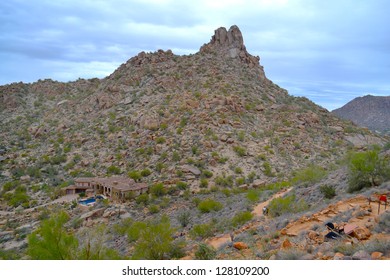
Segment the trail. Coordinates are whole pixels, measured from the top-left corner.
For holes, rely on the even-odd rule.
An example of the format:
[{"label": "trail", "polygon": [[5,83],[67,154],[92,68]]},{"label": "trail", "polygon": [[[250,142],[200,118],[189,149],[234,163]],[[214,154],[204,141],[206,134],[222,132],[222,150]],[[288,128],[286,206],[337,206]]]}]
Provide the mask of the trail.
[{"label": "trail", "polygon": [[297,220],[288,224],[282,231],[282,235],[293,236],[297,236],[300,232],[309,230],[316,226],[323,227],[324,223],[330,220],[337,215],[340,215],[349,211],[353,211],[350,218],[347,223],[349,224],[353,224],[360,227],[364,227],[384,212],[390,210],[388,206],[382,205],[378,215],[378,202],[374,201],[369,204],[367,197],[361,195],[329,205],[324,209],[308,217],[304,216]]},{"label": "trail", "polygon": [[30,208],[24,209],[20,211],[0,211],[0,216],[9,216],[14,215],[17,213],[29,213],[34,211],[39,208],[46,207],[46,206],[58,203],[70,202],[74,200],[77,200],[79,196],[78,194],[75,194],[71,195],[66,195],[59,198],[50,202],[40,205]]},{"label": "trail", "polygon": [[[266,206],[274,199],[280,197],[289,192],[293,189],[292,188],[288,188],[277,193],[267,200],[255,206],[252,212],[253,216],[257,218],[263,216],[263,212],[262,209]],[[206,241],[207,244],[215,248],[216,249],[220,248],[221,246],[231,241],[231,237],[230,234],[223,234],[223,235],[211,238],[207,240]],[[245,226],[241,228],[234,231],[233,236],[236,235],[245,230],[249,230],[247,226]],[[250,227],[258,226],[259,222],[254,222]]]}]

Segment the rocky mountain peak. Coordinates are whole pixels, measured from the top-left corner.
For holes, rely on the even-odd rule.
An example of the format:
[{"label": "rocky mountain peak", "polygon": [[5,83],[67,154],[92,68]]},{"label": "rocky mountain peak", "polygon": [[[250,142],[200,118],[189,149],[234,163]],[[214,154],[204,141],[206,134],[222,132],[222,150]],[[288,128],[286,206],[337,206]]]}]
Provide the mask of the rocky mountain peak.
[{"label": "rocky mountain peak", "polygon": [[202,46],[199,52],[216,52],[220,55],[223,55],[234,59],[238,58],[252,68],[255,67],[260,67],[259,63],[260,59],[259,56],[253,56],[248,53],[244,44],[243,36],[239,28],[235,25],[232,25],[228,31],[225,27],[221,27],[215,30],[213,35],[209,43]]}]

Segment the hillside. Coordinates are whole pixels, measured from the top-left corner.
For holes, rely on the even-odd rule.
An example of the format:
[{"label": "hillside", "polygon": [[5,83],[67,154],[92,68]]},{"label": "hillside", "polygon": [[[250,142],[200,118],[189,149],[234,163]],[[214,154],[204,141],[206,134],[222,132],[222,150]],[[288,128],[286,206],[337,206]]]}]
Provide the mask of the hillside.
[{"label": "hillside", "polygon": [[349,120],[362,127],[366,127],[373,131],[376,131],[383,134],[390,134],[390,96],[378,96],[366,95],[368,96],[359,97],[352,100],[342,107],[331,112],[343,119]]},{"label": "hillside", "polygon": [[[193,55],[177,56],[170,51],[142,52],[129,60],[104,79],[79,80],[69,83],[41,80],[31,84],[19,83],[0,86],[0,178],[1,190],[0,213],[0,257],[9,258],[25,256],[26,237],[55,212],[63,209],[71,219],[66,225],[79,239],[81,243],[92,236],[84,232],[99,232],[98,227],[106,224],[106,229],[96,242],[114,250],[122,257],[140,258],[132,234],[125,235],[132,227],[134,221],[142,222],[167,216],[172,226],[181,230],[174,231],[177,240],[186,242],[184,252],[188,253],[200,242],[211,236],[228,232],[246,222],[241,215],[283,188],[295,184],[294,204],[301,205],[300,211],[308,211],[326,205],[317,185],[299,188],[291,179],[308,166],[336,187],[340,196],[346,192],[346,171],[336,165],[343,160],[349,149],[364,149],[368,145],[377,144],[381,147],[389,140],[340,119],[307,99],[294,97],[267,78],[259,58],[248,53],[238,26],[233,26],[228,30],[222,27],[216,30],[214,36]],[[107,177],[116,175],[127,176],[150,186],[149,194],[138,197],[129,197],[121,203],[108,200],[91,207],[87,213],[76,204],[61,198],[64,189],[80,177]],[[214,231],[206,233],[200,233],[211,225]],[[276,223],[278,232],[280,223],[285,223],[282,216]],[[58,198],[63,204],[51,204]],[[203,200],[207,207],[200,210]],[[181,224],[186,216],[189,223]],[[171,254],[163,258],[179,257]],[[252,193],[253,200],[246,199]]]}]

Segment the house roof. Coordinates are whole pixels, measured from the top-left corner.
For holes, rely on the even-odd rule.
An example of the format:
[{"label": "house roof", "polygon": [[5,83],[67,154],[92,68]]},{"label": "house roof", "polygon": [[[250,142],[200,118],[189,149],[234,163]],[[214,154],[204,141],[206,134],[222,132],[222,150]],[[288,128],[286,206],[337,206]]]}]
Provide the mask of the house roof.
[{"label": "house roof", "polygon": [[120,191],[131,191],[144,189],[149,187],[144,183],[137,183],[132,179],[126,177],[120,176],[112,176],[114,177],[101,178],[97,177],[93,177],[79,178],[75,179],[75,182],[80,183],[96,183],[101,185],[105,187],[109,187]]}]

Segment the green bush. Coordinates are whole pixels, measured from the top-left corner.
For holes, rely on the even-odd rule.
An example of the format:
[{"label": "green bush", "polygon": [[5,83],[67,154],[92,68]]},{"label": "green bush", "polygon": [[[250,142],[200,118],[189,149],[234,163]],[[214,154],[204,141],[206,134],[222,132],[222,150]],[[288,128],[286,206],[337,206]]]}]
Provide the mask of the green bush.
[{"label": "green bush", "polygon": [[270,177],[274,177],[276,175],[272,172],[272,168],[269,162],[267,162],[267,161],[263,163],[263,165],[264,171],[263,171],[266,176]]},{"label": "green bush", "polygon": [[153,185],[152,185],[149,190],[151,194],[157,197],[160,197],[165,195],[167,191],[166,190],[163,183],[157,183]]},{"label": "green bush", "polygon": [[200,243],[202,244],[199,244],[197,249],[195,253],[195,259],[200,260],[211,260],[215,259],[216,255],[216,250],[212,247],[204,243]]},{"label": "green bush", "polygon": [[145,194],[142,194],[137,197],[136,198],[135,200],[137,204],[142,204],[147,205],[149,202],[149,195],[147,193],[143,193]]},{"label": "green bush", "polygon": [[176,187],[181,190],[186,190],[188,187],[187,183],[180,181],[176,183]]},{"label": "green bush", "polygon": [[213,225],[209,224],[198,224],[194,225],[190,232],[190,236],[195,239],[198,238],[203,238],[201,239],[207,238],[213,236],[214,232],[214,230]]},{"label": "green bush", "polygon": [[336,196],[336,191],[334,186],[325,185],[321,185],[323,186],[320,186],[320,192],[323,194],[325,198],[330,199]]},{"label": "green bush", "polygon": [[207,188],[209,183],[207,179],[203,178],[200,180],[200,186],[198,187],[203,188]]},{"label": "green bush", "polygon": [[129,177],[135,181],[137,182],[141,180],[142,176],[140,172],[136,170],[133,170],[128,172],[128,177]]},{"label": "green bush", "polygon": [[148,169],[144,169],[141,171],[141,175],[142,177],[146,177],[150,175],[151,175],[151,171]]},{"label": "green bush", "polygon": [[178,258],[183,255],[182,250],[184,244],[174,242],[173,237],[175,229],[171,227],[169,219],[163,216],[160,220],[143,222],[138,222],[138,236],[134,236],[137,242],[134,245],[134,249],[132,259],[161,260],[165,259]]},{"label": "green bush", "polygon": [[199,203],[197,207],[203,213],[208,213],[212,211],[218,211],[222,209],[223,207],[223,205],[219,202],[209,198],[200,202]]},{"label": "green bush", "polygon": [[157,205],[153,205],[155,204],[151,205],[150,205],[148,209],[151,214],[154,214],[159,212],[160,211],[160,207]]},{"label": "green bush", "polygon": [[353,192],[358,191],[366,187],[369,187],[381,184],[383,182],[390,179],[390,160],[379,154],[379,149],[375,147],[365,152],[359,152],[351,153],[348,155],[349,183],[348,192]]},{"label": "green bush", "polygon": [[234,183],[234,180],[232,176],[217,176],[214,181],[217,186],[226,187],[233,187]]},{"label": "green bush", "polygon": [[202,174],[201,176],[205,178],[210,178],[214,175],[213,174],[211,171],[207,170],[204,170],[203,169]]},{"label": "green bush", "polygon": [[260,192],[259,191],[254,189],[250,189],[247,193],[247,195],[246,196],[249,201],[253,203],[258,201],[260,196]]},{"label": "green bush", "polygon": [[121,170],[119,167],[112,165],[108,167],[107,170],[107,175],[116,175],[121,174],[122,171]]},{"label": "green bush", "polygon": [[245,182],[245,177],[239,177],[241,178],[237,178],[236,181],[236,186],[240,186],[245,184],[246,180]]},{"label": "green bush", "polygon": [[192,218],[191,217],[191,213],[188,211],[183,211],[178,214],[177,219],[180,224],[183,228],[187,226],[191,222]]},{"label": "green bush", "polygon": [[280,216],[287,213],[295,213],[303,211],[309,208],[308,207],[308,206],[304,200],[302,200],[296,201],[296,197],[295,194],[294,194],[287,196],[273,199],[269,204],[268,207],[268,214],[273,217]]},{"label": "green bush", "polygon": [[234,146],[233,149],[236,154],[240,157],[242,157],[246,155],[247,153],[246,149],[244,147],[238,146]]},{"label": "green bush", "polygon": [[311,165],[306,168],[295,172],[295,175],[292,180],[294,184],[302,184],[306,186],[320,182],[327,174],[326,170],[323,168],[319,166],[315,165]]},{"label": "green bush", "polygon": [[243,225],[247,222],[251,220],[253,218],[253,214],[252,213],[248,211],[243,211],[245,212],[240,212],[235,215],[232,219],[232,226],[234,227],[238,227]]}]

